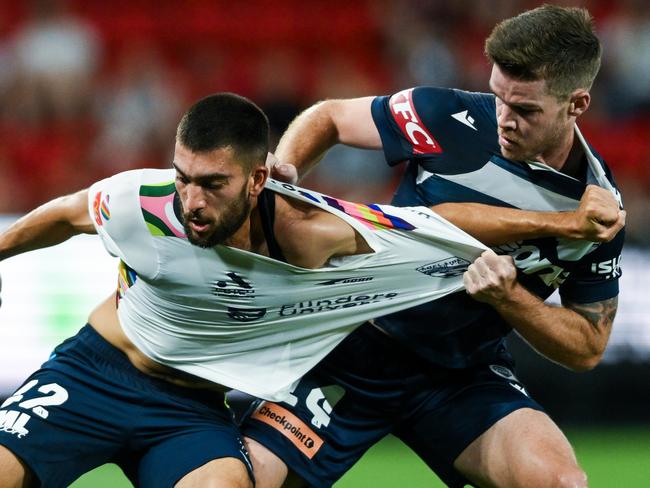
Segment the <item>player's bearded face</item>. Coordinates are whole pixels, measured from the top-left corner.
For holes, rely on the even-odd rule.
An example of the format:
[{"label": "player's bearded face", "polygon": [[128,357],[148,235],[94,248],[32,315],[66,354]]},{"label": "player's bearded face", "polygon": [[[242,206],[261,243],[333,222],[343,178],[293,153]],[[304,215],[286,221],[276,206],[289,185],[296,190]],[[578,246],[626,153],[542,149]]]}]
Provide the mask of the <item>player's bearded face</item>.
[{"label": "player's bearded face", "polygon": [[[188,212],[183,208],[183,226],[189,242],[203,248],[210,248],[223,243],[235,233],[244,223],[250,214],[251,208],[251,204],[248,194],[248,186],[244,184],[239,194],[231,201],[221,206],[220,212],[215,216],[208,215],[205,209],[201,209]],[[194,230],[190,225],[190,223],[198,224],[202,226],[207,226],[205,230],[200,232]]]}]

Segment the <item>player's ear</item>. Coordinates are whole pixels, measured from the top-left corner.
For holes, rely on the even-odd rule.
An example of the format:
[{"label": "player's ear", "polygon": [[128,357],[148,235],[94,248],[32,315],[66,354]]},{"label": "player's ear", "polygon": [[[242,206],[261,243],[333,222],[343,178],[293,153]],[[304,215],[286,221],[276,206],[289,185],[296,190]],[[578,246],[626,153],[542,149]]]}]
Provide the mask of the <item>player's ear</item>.
[{"label": "player's ear", "polygon": [[256,197],[260,194],[264,187],[269,175],[269,168],[263,165],[253,167],[249,180],[249,195]]},{"label": "player's ear", "polygon": [[570,101],[568,109],[568,115],[574,117],[578,117],[584,113],[588,108],[590,104],[590,95],[588,91],[583,89],[578,89],[571,94]]}]

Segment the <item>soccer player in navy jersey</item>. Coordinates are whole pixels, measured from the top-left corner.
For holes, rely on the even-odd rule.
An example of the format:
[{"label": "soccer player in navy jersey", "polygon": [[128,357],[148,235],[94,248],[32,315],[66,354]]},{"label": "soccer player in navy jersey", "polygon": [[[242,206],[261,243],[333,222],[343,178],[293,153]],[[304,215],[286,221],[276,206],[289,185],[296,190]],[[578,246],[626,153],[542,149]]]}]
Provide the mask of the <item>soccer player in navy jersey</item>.
[{"label": "soccer player in navy jersey", "polygon": [[[464,275],[467,291],[379,319],[358,329],[298,384],[289,403],[263,403],[244,421],[259,487],[280,486],[289,469],[310,486],[330,486],[348,470],[370,446],[391,432],[415,451],[448,486],[515,487],[585,487],[588,481],[564,435],[518,380],[504,338],[513,329],[546,358],[578,372],[596,367],[606,348],[617,306],[623,231],[603,245],[550,238],[519,241],[498,247],[475,262]],[[392,96],[320,102],[300,115],[283,136],[275,152],[280,162],[293,164],[301,177],[316,164],[327,149],[338,143],[383,150],[389,165],[407,162],[407,168],[392,203],[398,205],[436,205],[451,202],[472,202],[531,210],[565,210],[573,208],[590,183],[606,188],[620,199],[608,167],[578,131],[576,120],[590,107],[590,89],[600,66],[601,47],[587,10],[546,5],[498,23],[486,42],[486,53],[493,66],[489,84],[491,94],[427,87],[404,90]],[[558,288],[562,306],[543,303]],[[292,166],[278,164],[275,175],[288,177]],[[432,263],[423,273],[440,273],[441,263]]]}]

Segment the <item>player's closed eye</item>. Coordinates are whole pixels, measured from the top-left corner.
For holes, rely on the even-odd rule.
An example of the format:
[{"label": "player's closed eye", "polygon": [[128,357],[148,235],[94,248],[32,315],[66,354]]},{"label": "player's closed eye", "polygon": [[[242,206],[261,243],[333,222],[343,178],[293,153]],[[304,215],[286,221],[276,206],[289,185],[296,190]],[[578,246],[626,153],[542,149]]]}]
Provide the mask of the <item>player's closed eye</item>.
[{"label": "player's closed eye", "polygon": [[207,184],[203,184],[202,186],[204,189],[211,190],[218,190],[223,188],[223,183],[211,183]]}]

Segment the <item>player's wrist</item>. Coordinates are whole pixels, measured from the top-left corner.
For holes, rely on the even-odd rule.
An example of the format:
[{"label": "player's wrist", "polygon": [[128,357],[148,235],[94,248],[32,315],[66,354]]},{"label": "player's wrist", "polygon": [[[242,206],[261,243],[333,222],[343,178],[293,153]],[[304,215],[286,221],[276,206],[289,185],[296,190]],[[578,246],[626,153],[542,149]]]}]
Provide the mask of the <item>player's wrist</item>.
[{"label": "player's wrist", "polygon": [[562,212],[552,213],[546,220],[548,235],[560,237],[574,240],[584,238],[584,230],[580,224],[580,220],[577,211],[568,211]]}]

